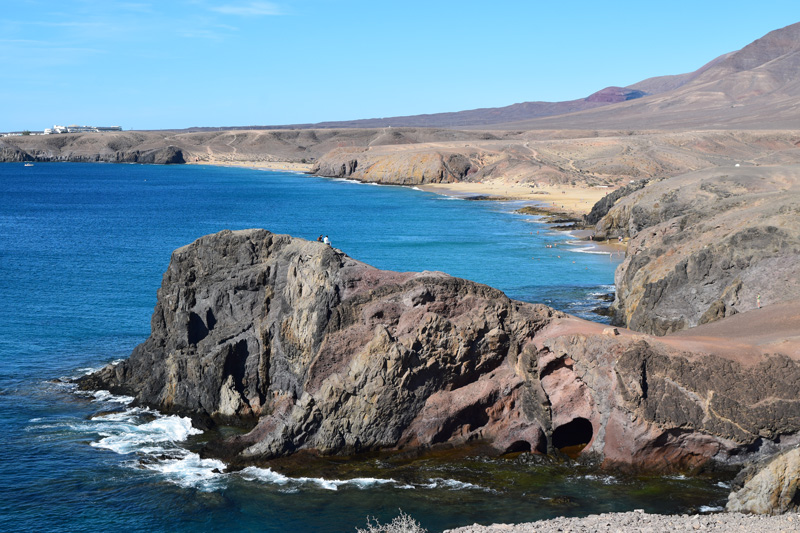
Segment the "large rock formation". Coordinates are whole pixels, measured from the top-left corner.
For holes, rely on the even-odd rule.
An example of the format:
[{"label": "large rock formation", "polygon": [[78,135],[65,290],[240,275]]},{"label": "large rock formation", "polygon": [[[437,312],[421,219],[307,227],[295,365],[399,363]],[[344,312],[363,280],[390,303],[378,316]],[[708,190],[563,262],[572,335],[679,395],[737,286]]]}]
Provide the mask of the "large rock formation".
[{"label": "large rock formation", "polygon": [[731,512],[737,512],[761,514],[770,514],[800,511],[800,448],[796,448],[771,458],[763,464],[751,466],[742,471],[735,481],[735,489],[730,495],[725,509]]},{"label": "large rock formation", "polygon": [[800,229],[797,225],[797,217],[800,212],[800,165],[777,167],[731,167],[695,172],[655,182],[620,199],[596,225],[597,234],[612,236],[622,235],[630,237],[626,259],[616,272],[617,299],[612,306],[616,322],[636,330],[660,335],[710,322],[765,305],[797,300],[800,295]]},{"label": "large rock formation", "polygon": [[606,464],[664,470],[691,468],[712,460],[735,462],[755,451],[787,445],[800,429],[796,384],[800,379],[799,354],[756,349],[747,359],[697,338],[660,340],[572,318],[544,306],[512,301],[495,289],[435,272],[403,273],[380,271],[325,245],[254,229],[210,235],[175,251],[158,294],[150,338],[135,349],[130,358],[81,380],[81,387],[133,394],[139,404],[224,422],[254,425],[248,434],[209,446],[209,452],[238,463],[257,462],[303,450],[326,454],[350,454],[367,451],[425,448],[442,444],[481,443],[489,452],[548,452],[558,448],[604,459]]},{"label": "large rock formation", "polygon": [[466,177],[472,166],[469,158],[462,154],[437,150],[402,150],[391,153],[372,153],[367,149],[339,149],[331,151],[320,159],[311,171],[320,175],[334,177],[349,177],[367,182],[409,185],[429,183],[447,183],[461,181]]}]

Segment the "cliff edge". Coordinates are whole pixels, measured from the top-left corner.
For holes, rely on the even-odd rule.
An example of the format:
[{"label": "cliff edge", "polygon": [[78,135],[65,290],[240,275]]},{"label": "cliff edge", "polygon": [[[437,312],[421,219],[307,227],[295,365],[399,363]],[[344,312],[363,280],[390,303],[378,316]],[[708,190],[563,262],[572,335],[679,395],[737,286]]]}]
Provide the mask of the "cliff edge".
[{"label": "cliff edge", "polygon": [[597,235],[629,237],[626,258],[616,272],[616,300],[612,306],[616,323],[643,332],[662,335],[708,323],[764,306],[796,301],[800,296],[800,229],[796,223],[800,208],[800,166],[747,166],[741,165],[702,170],[653,182],[619,199],[596,224]]},{"label": "cliff edge", "polygon": [[256,229],[208,235],[174,252],[158,293],[150,337],[133,351],[129,359],[81,379],[80,387],[134,395],[138,404],[220,422],[249,425],[249,433],[209,445],[207,453],[225,458],[233,465],[253,464],[301,451],[346,455],[369,451],[414,450],[469,443],[483,446],[487,453],[563,451],[604,461],[604,465],[655,470],[688,470],[712,461],[735,463],[758,454],[771,453],[796,441],[800,426],[796,385],[800,380],[800,353],[757,349],[742,360],[739,348],[720,347],[699,337],[660,339],[583,321],[543,306],[514,301],[492,288],[436,272],[402,273],[377,270],[326,245]]}]

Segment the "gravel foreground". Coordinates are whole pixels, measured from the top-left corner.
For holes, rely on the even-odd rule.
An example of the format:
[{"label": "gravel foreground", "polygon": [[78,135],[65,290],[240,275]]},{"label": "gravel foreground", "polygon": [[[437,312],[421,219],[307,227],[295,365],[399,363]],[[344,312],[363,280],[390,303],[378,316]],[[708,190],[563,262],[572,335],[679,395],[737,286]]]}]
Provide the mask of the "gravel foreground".
[{"label": "gravel foreground", "polygon": [[636,532],[645,533],[657,533],[693,531],[739,533],[765,533],[800,532],[800,514],[794,513],[773,516],[765,515],[750,515],[738,513],[724,513],[705,515],[667,515],[649,514],[642,511],[620,513],[607,513],[579,518],[560,518],[521,524],[495,524],[487,526],[474,525],[444,531],[444,533],[545,533]]}]

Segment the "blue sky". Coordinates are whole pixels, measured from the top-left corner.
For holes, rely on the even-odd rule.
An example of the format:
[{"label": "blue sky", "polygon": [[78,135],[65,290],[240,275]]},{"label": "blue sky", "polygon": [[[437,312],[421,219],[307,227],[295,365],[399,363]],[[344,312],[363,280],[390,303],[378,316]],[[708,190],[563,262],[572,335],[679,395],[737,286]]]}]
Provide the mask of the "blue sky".
[{"label": "blue sky", "polygon": [[705,0],[660,2],[542,1],[486,1],[232,0],[1,0],[0,21],[0,131],[39,130],[57,124],[120,125],[125,129],[144,129],[283,124],[429,113],[502,106],[525,101],[556,101],[580,98],[609,85],[628,85],[652,76],[690,72],[719,55],[739,49],[772,30],[800,21],[800,4],[797,0],[748,2]]}]

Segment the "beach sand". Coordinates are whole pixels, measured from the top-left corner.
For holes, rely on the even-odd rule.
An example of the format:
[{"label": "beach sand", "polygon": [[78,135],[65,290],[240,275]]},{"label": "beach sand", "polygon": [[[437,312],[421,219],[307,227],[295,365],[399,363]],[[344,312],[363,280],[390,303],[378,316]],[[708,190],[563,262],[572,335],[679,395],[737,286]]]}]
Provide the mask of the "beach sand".
[{"label": "beach sand", "polygon": [[283,161],[234,161],[218,159],[205,159],[198,161],[187,161],[187,164],[200,165],[208,165],[270,170],[283,171],[302,172],[306,173],[310,172],[313,166],[312,164]]},{"label": "beach sand", "polygon": [[535,187],[526,184],[508,183],[501,181],[486,181],[482,182],[464,182],[441,184],[426,184],[419,186],[420,189],[441,194],[460,197],[475,196],[490,196],[497,199],[518,200],[530,201],[543,209],[554,212],[565,213],[577,217],[588,214],[595,203],[614,190],[613,188],[536,185]]}]

